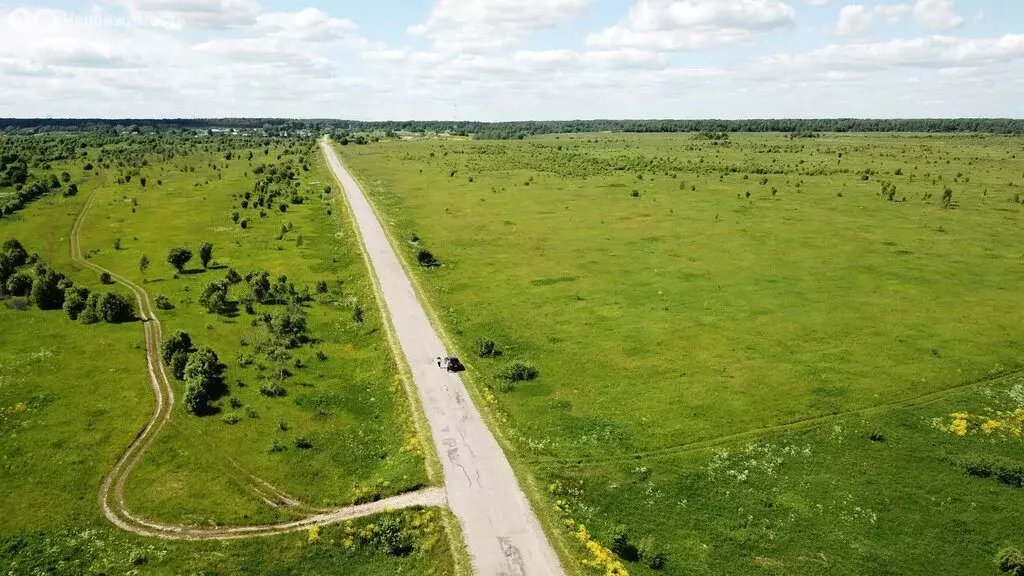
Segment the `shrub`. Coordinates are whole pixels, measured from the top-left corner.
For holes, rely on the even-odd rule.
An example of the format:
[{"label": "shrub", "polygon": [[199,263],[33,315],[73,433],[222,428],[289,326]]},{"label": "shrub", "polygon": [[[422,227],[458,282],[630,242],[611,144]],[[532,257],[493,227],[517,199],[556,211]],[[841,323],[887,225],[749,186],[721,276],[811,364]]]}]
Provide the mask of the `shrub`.
[{"label": "shrub", "polygon": [[503,367],[499,373],[499,377],[510,382],[514,382],[529,381],[534,379],[539,375],[538,371],[532,364],[522,361],[517,360]]},{"label": "shrub", "polygon": [[637,550],[629,541],[628,529],[625,526],[620,524],[613,527],[610,533],[609,542],[610,540],[610,548],[614,553],[623,558],[629,560],[635,560],[637,557]]},{"label": "shrub", "polygon": [[11,265],[16,268],[25,265],[28,261],[28,253],[19,241],[14,239],[6,240],[2,247],[2,252],[10,258]]},{"label": "shrub", "polygon": [[173,309],[173,305],[168,297],[164,295],[158,295],[155,299],[155,304],[158,309],[163,310],[169,310]]},{"label": "shrub", "polygon": [[208,409],[209,397],[206,391],[200,383],[196,382],[187,384],[183,400],[187,411],[192,414],[198,415],[203,413]]},{"label": "shrub", "polygon": [[286,389],[277,381],[264,383],[259,390],[263,395],[274,398],[280,397],[284,397],[287,393]]},{"label": "shrub", "polygon": [[246,406],[245,409],[246,415],[251,419],[256,419],[258,418],[258,414],[256,410],[251,406]]},{"label": "shrub", "polygon": [[240,421],[240,417],[236,414],[232,413],[232,414],[225,415],[222,419],[223,422],[228,425],[235,425]]},{"label": "shrub", "polygon": [[1001,571],[1012,576],[1024,576],[1024,554],[1019,549],[1007,547],[999,551],[996,557],[996,562]]},{"label": "shrub", "polygon": [[304,436],[300,436],[295,439],[295,447],[298,449],[307,450],[312,448],[312,443]]},{"label": "shrub", "polygon": [[425,249],[420,249],[417,253],[417,260],[420,265],[424,267],[430,268],[438,266],[439,264],[437,260],[431,252]]},{"label": "shrub", "polygon": [[200,258],[204,269],[207,268],[212,259],[213,251],[213,245],[208,242],[204,242],[201,246],[199,252]]},{"label": "shrub", "polygon": [[274,439],[268,451],[268,452],[273,453],[277,453],[285,451],[286,447],[280,443],[279,439]]},{"label": "shrub", "polygon": [[70,320],[77,320],[81,314],[86,308],[88,303],[89,293],[88,289],[84,288],[69,288],[65,293],[63,308]]},{"label": "shrub", "polygon": [[8,294],[15,296],[27,297],[31,292],[34,280],[32,275],[26,271],[19,271],[8,278],[6,285],[6,290]]},{"label": "shrub", "polygon": [[192,259],[193,255],[191,251],[183,248],[174,248],[168,253],[167,261],[179,273],[183,272],[186,264]]},{"label": "shrub", "polygon": [[121,323],[131,321],[134,317],[135,310],[132,302],[128,297],[112,292],[105,294],[99,302],[97,311],[101,318],[108,323]]},{"label": "shrub", "polygon": [[414,536],[411,532],[404,530],[402,520],[397,516],[389,516],[384,518],[377,524],[379,529],[377,536],[380,544],[390,556],[406,556],[414,550],[415,540]]},{"label": "shrub", "polygon": [[87,325],[95,324],[100,321],[100,317],[95,307],[95,299],[91,297],[89,303],[86,307],[79,315],[78,319],[82,324]]},{"label": "shrub", "polygon": [[241,400],[235,397],[230,397],[229,402],[230,406],[235,409],[241,408],[243,404],[242,404]]},{"label": "shrub", "polygon": [[238,284],[242,282],[242,278],[237,271],[233,269],[229,269],[229,270],[225,278],[225,281],[231,284]]},{"label": "shrub", "polygon": [[213,282],[207,284],[199,298],[199,303],[207,308],[210,313],[216,314],[220,314],[228,311],[229,306],[228,299],[228,287],[226,283],[217,282]]},{"label": "shrub", "polygon": [[106,285],[114,284],[112,278],[109,272],[104,271],[100,273],[99,278],[100,283]]},{"label": "shrub", "polygon": [[655,570],[658,570],[665,567],[666,561],[666,554],[652,536],[646,536],[636,545],[637,557],[649,567]]},{"label": "shrub", "polygon": [[999,457],[991,457],[972,456],[962,459],[959,463],[967,474],[981,478],[993,478],[1009,486],[1018,487],[1024,486],[1024,466],[1007,459]]},{"label": "shrub", "polygon": [[364,310],[362,306],[358,303],[353,307],[352,320],[357,324],[362,324],[364,320]]},{"label": "shrub", "polygon": [[171,364],[171,359],[176,353],[181,352],[189,353],[192,349],[192,341],[189,334],[185,331],[178,329],[175,333],[165,340],[162,346],[162,353],[165,364]]},{"label": "shrub", "polygon": [[478,356],[488,358],[498,356],[499,352],[497,351],[495,342],[492,340],[484,338],[477,341]]},{"label": "shrub", "polygon": [[64,303],[65,294],[60,284],[65,280],[63,275],[52,270],[46,270],[45,272],[37,276],[34,281],[32,287],[32,299],[39,308],[43,310],[54,310],[61,309]]}]

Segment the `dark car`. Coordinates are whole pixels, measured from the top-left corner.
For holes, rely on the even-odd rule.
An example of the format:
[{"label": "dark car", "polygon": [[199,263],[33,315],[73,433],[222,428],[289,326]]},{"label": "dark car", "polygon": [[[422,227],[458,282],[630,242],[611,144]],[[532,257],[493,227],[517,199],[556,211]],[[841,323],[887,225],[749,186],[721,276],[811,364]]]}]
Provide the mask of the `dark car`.
[{"label": "dark car", "polygon": [[460,361],[457,357],[444,357],[440,362],[439,366],[443,368],[449,372],[460,372],[465,370],[465,367]]}]

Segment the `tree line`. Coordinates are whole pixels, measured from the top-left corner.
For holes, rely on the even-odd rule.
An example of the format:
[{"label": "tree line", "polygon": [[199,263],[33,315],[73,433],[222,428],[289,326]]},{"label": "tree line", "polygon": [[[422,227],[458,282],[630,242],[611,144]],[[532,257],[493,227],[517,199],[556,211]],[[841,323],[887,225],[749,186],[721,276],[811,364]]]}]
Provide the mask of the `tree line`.
[{"label": "tree line", "polygon": [[868,119],[846,118],[818,119],[744,119],[738,120],[610,119],[498,122],[448,121],[359,121],[332,119],[311,119],[307,120],[252,118],[189,119],[29,119],[0,118],[0,131],[15,133],[86,131],[113,133],[134,133],[223,129],[259,131],[269,134],[308,132],[314,134],[345,132],[432,132],[471,136],[482,139],[512,139],[541,134],[603,132],[669,133],[678,132],[775,132],[788,133],[843,132],[993,133],[1004,134],[1024,134],[1024,119],[994,118]]}]

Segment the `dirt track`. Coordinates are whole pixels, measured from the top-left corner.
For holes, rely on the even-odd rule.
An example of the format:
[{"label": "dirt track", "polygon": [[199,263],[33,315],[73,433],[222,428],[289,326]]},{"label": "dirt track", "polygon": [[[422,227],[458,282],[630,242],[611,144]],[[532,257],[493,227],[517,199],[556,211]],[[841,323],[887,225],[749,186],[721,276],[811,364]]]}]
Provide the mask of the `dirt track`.
[{"label": "dirt track", "polygon": [[417,297],[409,278],[380,223],[358,184],[342,165],[327,139],[321,143],[328,162],[342,185],[397,337],[408,363],[442,463],[449,506],[460,522],[476,573],[488,576],[551,576],[565,574],[560,563],[519,485],[508,460],[473,404],[460,377],[440,370],[435,362],[435,357],[444,355],[444,346]]},{"label": "dirt track", "polygon": [[163,427],[172,418],[175,399],[171,382],[160,359],[160,348],[162,341],[162,327],[154,311],[149,294],[145,290],[128,279],[91,262],[83,255],[79,238],[81,228],[97,194],[98,187],[92,191],[73,226],[70,238],[71,256],[78,263],[97,272],[108,272],[114,280],[128,288],[136,298],[140,317],[145,331],[149,380],[155,396],[155,409],[148,422],[126,449],[123,455],[104,479],[99,494],[99,505],[107,519],[126,531],[143,536],[175,540],[221,540],[268,536],[304,530],[314,525],[327,525],[374,514],[390,509],[418,506],[445,506],[445,491],[440,488],[430,488],[366,504],[327,510],[316,510],[297,501],[278,489],[250,475],[248,481],[249,487],[256,495],[269,504],[280,503],[297,511],[309,511],[309,516],[293,521],[270,525],[205,528],[164,523],[139,517],[131,512],[124,502],[124,486],[132,472]]}]

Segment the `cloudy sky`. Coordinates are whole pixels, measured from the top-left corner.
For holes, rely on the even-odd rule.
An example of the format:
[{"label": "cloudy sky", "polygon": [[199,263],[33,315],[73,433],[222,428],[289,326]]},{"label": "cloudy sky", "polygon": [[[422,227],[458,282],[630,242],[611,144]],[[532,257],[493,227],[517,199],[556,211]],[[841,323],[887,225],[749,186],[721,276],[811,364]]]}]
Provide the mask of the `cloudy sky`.
[{"label": "cloudy sky", "polygon": [[97,0],[93,2],[0,0],[0,117],[197,117],[226,116],[319,117],[365,119],[450,119],[495,120],[601,118],[899,117],[1024,116],[1024,0],[333,0]]}]

